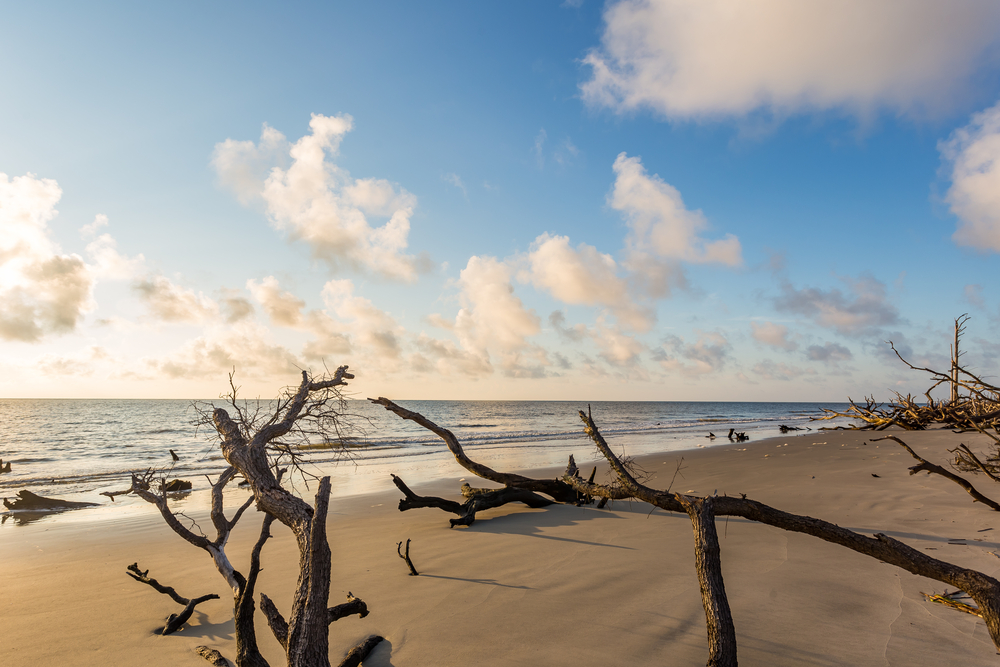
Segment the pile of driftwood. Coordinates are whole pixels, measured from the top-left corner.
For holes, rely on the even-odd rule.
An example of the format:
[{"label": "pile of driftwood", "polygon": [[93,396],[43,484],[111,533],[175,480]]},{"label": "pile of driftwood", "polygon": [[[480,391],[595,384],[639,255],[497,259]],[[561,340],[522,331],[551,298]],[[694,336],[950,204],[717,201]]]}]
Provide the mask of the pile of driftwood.
[{"label": "pile of driftwood", "polygon": [[[955,334],[950,372],[944,372],[924,367],[917,367],[904,358],[890,341],[893,352],[910,369],[925,372],[931,376],[931,384],[924,394],[925,402],[909,394],[905,396],[897,393],[895,399],[883,404],[877,403],[873,397],[866,397],[863,406],[849,398],[849,407],[843,411],[824,409],[826,416],[815,418],[820,421],[847,417],[856,421],[851,425],[834,427],[839,429],[882,430],[894,426],[907,430],[923,430],[933,426],[950,427],[957,432],[979,432],[992,439],[995,444],[993,454],[984,460],[977,459],[962,448],[952,451],[955,455],[954,465],[963,472],[982,471],[996,474],[1000,473],[1000,388],[985,381],[960,363],[959,341],[969,318],[963,315],[955,320]],[[941,386],[950,386],[949,398],[935,400],[931,394]]]}]

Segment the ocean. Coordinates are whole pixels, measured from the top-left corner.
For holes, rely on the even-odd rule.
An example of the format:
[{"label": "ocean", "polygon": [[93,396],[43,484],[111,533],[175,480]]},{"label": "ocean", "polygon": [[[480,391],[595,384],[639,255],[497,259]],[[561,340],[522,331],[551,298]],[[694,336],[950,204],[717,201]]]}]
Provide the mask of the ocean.
[{"label": "ocean", "polygon": [[[128,487],[130,472],[157,469],[170,478],[190,479],[196,488],[209,488],[206,475],[215,476],[226,468],[213,429],[196,426],[196,405],[208,402],[184,400],[66,400],[0,399],[0,460],[11,463],[11,473],[0,474],[0,496],[11,497],[23,488],[44,496],[104,503],[109,501],[99,493]],[[577,412],[589,405],[578,401],[398,401],[401,405],[454,432],[470,457],[501,471],[564,466],[570,453],[582,465],[599,457],[584,432]],[[779,425],[811,430],[846,422],[811,422],[825,407],[843,411],[847,404],[827,403],[718,402],[590,402],[595,421],[612,446],[629,456],[731,444],[725,437],[731,427],[755,440],[780,435]],[[333,447],[318,441],[305,452],[311,473],[332,475],[334,495],[356,495],[391,487],[390,471],[413,485],[433,478],[465,475],[437,436],[366,401],[349,400],[346,409],[363,427],[346,434],[350,447]],[[172,462],[171,448],[181,460]]]}]

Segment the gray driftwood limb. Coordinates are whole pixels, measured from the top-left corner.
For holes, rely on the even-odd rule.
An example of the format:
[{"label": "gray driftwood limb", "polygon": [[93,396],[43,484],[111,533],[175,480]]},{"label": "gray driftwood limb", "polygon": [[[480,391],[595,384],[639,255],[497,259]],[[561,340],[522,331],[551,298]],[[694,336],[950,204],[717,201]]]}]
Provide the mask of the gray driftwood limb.
[{"label": "gray driftwood limb", "polygon": [[200,656],[216,667],[230,667],[230,663],[218,650],[204,646],[198,646],[193,650]]},{"label": "gray driftwood limb", "polygon": [[417,571],[410,558],[410,545],[411,541],[409,538],[406,540],[405,555],[402,551],[402,542],[397,542],[397,553],[405,562],[409,569],[409,576],[419,576],[419,572]]},{"label": "gray driftwood limb", "polygon": [[402,479],[393,474],[393,482],[405,497],[399,501],[399,511],[406,511],[411,509],[428,507],[435,508],[458,515],[457,519],[450,519],[450,526],[472,526],[478,512],[488,509],[492,509],[513,502],[520,502],[532,508],[540,508],[554,504],[554,501],[523,488],[507,487],[499,489],[475,489],[466,484],[462,488],[462,493],[468,499],[463,503],[432,496],[419,496],[409,489]]},{"label": "gray driftwood limb", "polygon": [[184,609],[178,614],[170,614],[162,631],[162,635],[172,634],[182,627],[189,619],[193,613],[196,606],[206,601],[219,598],[218,594],[209,594],[192,599],[186,598],[178,594],[173,587],[161,585],[156,579],[148,577],[148,570],[141,571],[136,562],[127,567],[127,574],[135,580],[148,585],[158,592],[166,595],[179,604],[184,605]]},{"label": "gray driftwood limb", "polygon": [[383,637],[376,635],[371,635],[352,649],[339,664],[338,667],[358,667],[378,644],[385,640]]},{"label": "gray driftwood limb", "polygon": [[919,465],[909,468],[909,474],[913,475],[922,471],[939,475],[956,483],[968,492],[976,502],[981,502],[995,511],[1000,511],[1000,504],[981,493],[968,481],[943,467],[929,462],[920,456],[902,440],[895,436],[889,435],[878,438],[872,439],[873,442],[884,440],[892,440],[901,446],[914,458],[919,461]]},{"label": "gray driftwood limb", "polygon": [[17,493],[17,497],[12,503],[6,498],[3,499],[3,505],[9,510],[59,510],[90,507],[96,506],[95,503],[75,501],[68,501],[60,499],[43,497],[26,490],[22,490]]},{"label": "gray driftwood limb", "polygon": [[419,413],[405,409],[386,398],[380,397],[376,399],[368,398],[371,402],[381,406],[403,419],[415,422],[439,436],[446,444],[458,463],[468,471],[482,478],[509,487],[542,493],[550,496],[558,502],[567,503],[576,503],[579,499],[578,494],[560,479],[538,480],[511,473],[499,472],[487,466],[472,460],[465,453],[461,444],[451,431],[439,426]]},{"label": "gray driftwood limb", "polygon": [[[881,533],[877,533],[870,537],[816,518],[788,513],[749,499],[724,496],[713,498],[712,509],[715,516],[737,516],[792,532],[805,533],[877,559],[915,574],[939,581],[964,591],[977,603],[994,645],[1000,650],[1000,581],[986,574],[936,559]],[[585,429],[618,476],[621,487],[634,498],[668,511],[687,513],[687,509],[675,493],[653,489],[638,482],[610,448],[589,415],[581,411],[580,416],[585,425]],[[607,496],[619,493],[621,489],[586,482],[568,470],[563,479],[579,491],[597,496]]]}]

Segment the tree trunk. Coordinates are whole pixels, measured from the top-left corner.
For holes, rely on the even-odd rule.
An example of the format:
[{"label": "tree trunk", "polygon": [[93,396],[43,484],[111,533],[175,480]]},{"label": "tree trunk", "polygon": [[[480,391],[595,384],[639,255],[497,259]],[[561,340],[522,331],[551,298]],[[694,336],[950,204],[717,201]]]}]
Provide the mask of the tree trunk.
[{"label": "tree trunk", "polygon": [[708,667],[737,667],[737,646],[735,628],[725,589],[721,568],[720,547],[717,534],[712,497],[698,498],[678,495],[692,522],[695,540],[695,564],[706,616],[709,651]]}]

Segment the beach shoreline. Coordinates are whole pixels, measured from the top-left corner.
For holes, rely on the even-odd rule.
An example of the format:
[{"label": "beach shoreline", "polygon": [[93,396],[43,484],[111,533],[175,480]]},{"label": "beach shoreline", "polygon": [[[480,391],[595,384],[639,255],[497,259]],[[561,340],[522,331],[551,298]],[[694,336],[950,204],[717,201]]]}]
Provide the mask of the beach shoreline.
[{"label": "beach shoreline", "polygon": [[[351,591],[366,601],[373,613],[365,619],[347,618],[331,626],[331,660],[371,632],[387,637],[365,665],[550,664],[606,665],[621,662],[703,664],[707,656],[704,616],[695,575],[690,521],[683,515],[666,513],[639,502],[617,502],[605,509],[559,505],[533,510],[517,504],[482,513],[471,528],[448,529],[448,514],[432,509],[398,512],[399,492],[394,489],[339,497],[331,501],[329,528],[333,558],[332,605]],[[234,656],[231,598],[208,556],[173,534],[149,504],[130,503],[72,512],[0,532],[0,559],[6,572],[0,617],[5,636],[19,639],[0,643],[0,663],[15,666],[51,662],[70,665],[117,664],[204,664],[191,650],[200,643],[215,647],[230,659]],[[735,519],[718,519],[724,572],[744,664],[802,665],[995,664],[996,652],[981,619],[924,601],[919,592],[941,592],[944,586],[817,539]],[[914,461],[895,442],[870,442],[877,434],[859,431],[818,431],[638,458],[653,487],[666,488],[683,458],[673,489],[694,495],[741,494],[783,510],[817,517],[868,534],[882,532],[937,557],[996,576],[1000,570],[1000,534],[993,538],[993,514],[955,484],[937,476],[907,474]],[[279,526],[265,548],[259,589],[286,610],[297,573],[297,556],[290,532]],[[134,562],[187,597],[217,592],[223,599],[201,605],[184,631],[166,638],[151,633],[177,605],[124,575],[126,565]],[[896,435],[940,464],[958,442],[984,448],[982,435],[957,436],[945,429]],[[462,478],[474,486],[493,486],[452,463],[449,474],[410,485],[416,493],[458,499]],[[226,548],[236,568],[245,570],[250,547],[259,532],[259,515],[249,511]],[[260,616],[257,638],[271,665],[283,664],[279,648]],[[408,538],[420,577],[409,577],[394,545]],[[197,494],[178,507],[205,525]],[[562,467],[521,471],[539,479],[561,475]],[[988,481],[980,476],[973,481],[989,495]],[[598,482],[608,466],[599,465]]]}]

